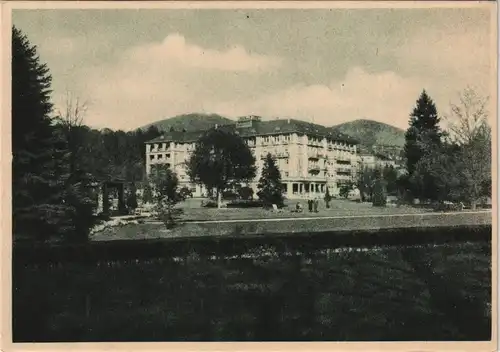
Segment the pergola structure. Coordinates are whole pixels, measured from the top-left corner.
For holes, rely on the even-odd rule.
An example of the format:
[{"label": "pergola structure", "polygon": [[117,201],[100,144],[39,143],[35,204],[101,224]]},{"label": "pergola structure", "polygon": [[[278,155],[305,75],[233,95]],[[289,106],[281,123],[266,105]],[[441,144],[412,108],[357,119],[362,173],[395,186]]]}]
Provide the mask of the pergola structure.
[{"label": "pergola structure", "polygon": [[118,194],[118,214],[122,215],[126,214],[126,208],[125,204],[124,195],[125,186],[127,182],[122,179],[102,179],[95,182],[95,187],[99,189],[100,196],[98,200],[98,208],[102,209],[103,215],[110,216],[110,205],[109,198],[110,190],[116,189]]}]

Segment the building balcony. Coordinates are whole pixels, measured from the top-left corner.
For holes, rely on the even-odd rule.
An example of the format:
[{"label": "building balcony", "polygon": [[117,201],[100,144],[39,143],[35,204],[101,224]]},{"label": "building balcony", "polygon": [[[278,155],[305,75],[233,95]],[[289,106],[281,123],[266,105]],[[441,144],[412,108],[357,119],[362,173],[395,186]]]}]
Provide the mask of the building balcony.
[{"label": "building balcony", "polygon": [[339,173],[351,174],[352,170],[351,168],[338,168],[337,167],[336,172]]},{"label": "building balcony", "polygon": [[289,157],[289,153],[287,152],[278,152],[280,153],[276,153],[275,157],[278,158],[287,158]]},{"label": "building balcony", "polygon": [[[271,153],[272,157],[278,159],[287,158],[289,157],[289,153],[287,152],[281,152],[277,153]],[[268,153],[264,153],[266,154],[262,154],[260,158],[262,160],[266,159]]]},{"label": "building balcony", "polygon": [[341,174],[337,174],[336,177],[337,179],[342,180],[351,180],[352,178],[352,176],[351,175]]},{"label": "building balcony", "polygon": [[283,181],[290,182],[325,182],[327,181],[327,177],[322,175],[316,175],[300,176],[296,176],[290,175],[292,176],[285,177],[284,176]]},{"label": "building balcony", "polygon": [[308,153],[308,158],[312,160],[325,159],[329,158],[328,157],[327,153],[323,151],[320,151],[316,152],[312,152]]},{"label": "building balcony", "polygon": [[321,169],[322,168],[318,165],[308,166],[308,171],[311,173],[319,173]]},{"label": "building balcony", "polygon": [[343,173],[337,173],[336,176],[336,178],[341,179],[351,179],[352,177],[352,175]]}]

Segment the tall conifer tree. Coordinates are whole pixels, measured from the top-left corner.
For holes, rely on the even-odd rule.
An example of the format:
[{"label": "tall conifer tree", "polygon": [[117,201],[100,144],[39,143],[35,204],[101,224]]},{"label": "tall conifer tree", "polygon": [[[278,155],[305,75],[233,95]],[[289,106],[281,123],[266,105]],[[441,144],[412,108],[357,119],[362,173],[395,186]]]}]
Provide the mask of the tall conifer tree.
[{"label": "tall conifer tree", "polygon": [[430,174],[425,169],[424,165],[419,165],[420,160],[426,155],[441,146],[441,140],[442,132],[439,126],[440,119],[434,102],[424,89],[416,102],[416,105],[410,116],[409,127],[405,135],[406,142],[404,149],[409,177],[412,188],[412,193],[414,197],[432,199],[435,192],[433,179]]},{"label": "tall conifer tree", "polygon": [[15,237],[29,238],[33,240],[44,240],[54,236],[69,238],[76,233],[77,224],[74,220],[77,209],[70,205],[72,197],[78,197],[79,188],[69,184],[70,174],[68,166],[69,154],[66,140],[60,130],[54,125],[54,121],[50,116],[52,105],[50,101],[51,79],[47,66],[41,63],[36,49],[22,32],[13,26],[12,39],[12,182],[13,232]]},{"label": "tall conifer tree", "polygon": [[273,203],[280,207],[283,206],[283,185],[281,181],[281,175],[279,169],[276,164],[271,154],[267,154],[264,164],[261,177],[258,184],[258,191],[257,195],[266,205],[271,206]]}]

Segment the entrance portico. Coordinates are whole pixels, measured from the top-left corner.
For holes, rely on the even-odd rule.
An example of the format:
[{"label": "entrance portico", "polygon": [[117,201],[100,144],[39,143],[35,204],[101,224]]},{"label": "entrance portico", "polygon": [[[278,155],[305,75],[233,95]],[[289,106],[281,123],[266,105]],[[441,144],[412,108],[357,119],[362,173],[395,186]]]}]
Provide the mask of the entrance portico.
[{"label": "entrance portico", "polygon": [[326,191],[326,181],[317,180],[319,181],[305,181],[301,180],[299,181],[285,181],[286,185],[286,197],[291,199],[292,198],[306,198],[311,195],[316,196],[323,195]]}]

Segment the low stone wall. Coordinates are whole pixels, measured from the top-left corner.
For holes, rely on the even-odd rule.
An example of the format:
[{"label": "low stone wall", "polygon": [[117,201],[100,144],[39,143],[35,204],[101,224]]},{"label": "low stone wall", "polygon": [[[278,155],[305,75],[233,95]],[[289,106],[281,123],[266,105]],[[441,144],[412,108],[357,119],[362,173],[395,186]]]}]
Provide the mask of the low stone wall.
[{"label": "low stone wall", "polygon": [[220,236],[247,235],[284,234],[319,232],[356,231],[401,228],[425,228],[457,226],[492,225],[492,212],[457,212],[455,213],[442,213],[383,215],[366,216],[301,218],[254,220],[231,220],[222,222],[212,221],[187,223],[182,226],[183,230],[181,236],[210,236],[215,233]]}]

